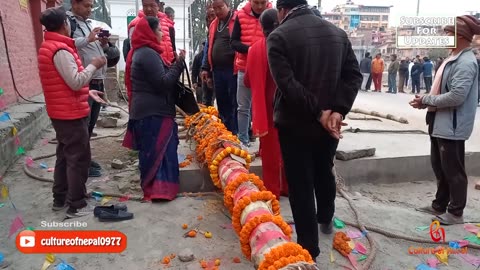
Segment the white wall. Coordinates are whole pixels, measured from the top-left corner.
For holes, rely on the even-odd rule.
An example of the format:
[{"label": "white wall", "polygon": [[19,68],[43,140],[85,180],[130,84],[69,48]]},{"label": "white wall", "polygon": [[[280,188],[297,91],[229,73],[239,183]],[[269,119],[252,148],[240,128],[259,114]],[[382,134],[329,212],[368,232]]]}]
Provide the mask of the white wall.
[{"label": "white wall", "polygon": [[[175,18],[176,44],[177,50],[181,49],[185,49],[187,53],[187,57],[186,62],[189,62],[190,41],[191,39],[188,32],[189,19],[188,16],[188,8],[192,1],[193,0],[185,0],[185,9],[183,0],[175,0],[173,1],[168,1],[167,7],[168,6],[172,7],[175,11]],[[131,0],[109,0],[110,6],[112,29],[113,32],[119,35],[119,48],[122,53],[123,42],[127,37],[127,16],[131,14],[135,14],[135,1]],[[118,64],[118,70],[125,70],[125,62],[122,55],[121,59]],[[139,0],[139,9],[141,9],[141,0]],[[184,29],[186,29],[185,35],[184,39]],[[186,18],[184,19],[184,9]]]}]

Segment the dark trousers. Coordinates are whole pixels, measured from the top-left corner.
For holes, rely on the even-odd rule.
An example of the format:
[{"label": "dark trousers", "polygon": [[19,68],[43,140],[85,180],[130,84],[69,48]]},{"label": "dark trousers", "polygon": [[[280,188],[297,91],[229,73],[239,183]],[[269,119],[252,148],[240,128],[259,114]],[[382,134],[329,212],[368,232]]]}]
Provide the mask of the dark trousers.
[{"label": "dark trousers", "polygon": [[405,74],[405,87],[408,87],[409,78],[409,74],[408,70]]},{"label": "dark trousers", "polygon": [[91,160],[90,143],[87,125],[88,121],[87,117],[75,120],[58,120],[52,119],[52,124],[56,133],[56,138],[58,142],[56,152],[56,161],[54,173],[53,195],[55,204],[61,204],[68,203],[73,208],[78,209],[86,206],[86,182],[88,178],[88,174]]},{"label": "dark trousers", "polygon": [[215,92],[213,86],[212,88],[208,87],[207,83],[205,81],[202,85],[203,91],[203,96],[202,100],[204,105],[209,106],[213,106],[214,104],[215,96]]},{"label": "dark trousers", "polygon": [[369,90],[371,89],[372,79],[372,74],[370,73],[369,77],[366,84],[366,89],[364,90]]},{"label": "dark trousers", "polygon": [[398,88],[399,92],[404,92],[405,83],[406,77],[404,73],[399,73],[399,77]]},{"label": "dark trousers", "polygon": [[432,85],[432,77],[424,77],[424,79],[426,91],[428,93],[430,92]]},{"label": "dark trousers", "polygon": [[233,72],[233,68],[217,68],[213,70],[214,89],[217,101],[218,111],[219,109],[219,115],[221,119],[225,124],[228,130],[232,132],[233,134],[237,134],[238,130],[237,115],[237,107],[238,107],[236,98],[237,94],[237,79]]},{"label": "dark trousers", "polygon": [[[96,102],[90,97],[89,97],[88,101],[91,110],[89,118],[88,127],[89,136],[91,137],[94,128],[98,119],[100,111],[102,105],[100,103]],[[103,82],[99,83],[97,82],[98,80],[94,81],[96,82],[91,82],[89,86],[91,88],[89,89],[97,90],[103,92],[104,92],[104,86]]]},{"label": "dark trousers", "polygon": [[411,78],[412,82],[412,93],[420,93],[420,78],[418,77],[413,77]]},{"label": "dark trousers", "polygon": [[279,128],[278,131],[280,144],[289,191],[289,199],[294,219],[297,236],[297,241],[303,248],[307,249],[313,258],[317,257],[320,253],[318,231],[318,224],[326,224],[331,222],[334,214],[336,190],[335,177],[332,171],[333,165],[333,159],[339,142],[324,131],[316,136],[302,136],[289,129]]},{"label": "dark trousers", "polygon": [[442,212],[448,210],[448,212],[459,217],[463,215],[463,211],[466,205],[467,197],[468,181],[465,169],[465,141],[461,140],[450,140],[433,137],[431,137],[431,162],[433,170],[437,179],[437,191],[435,199],[432,203],[432,207],[437,210]]}]

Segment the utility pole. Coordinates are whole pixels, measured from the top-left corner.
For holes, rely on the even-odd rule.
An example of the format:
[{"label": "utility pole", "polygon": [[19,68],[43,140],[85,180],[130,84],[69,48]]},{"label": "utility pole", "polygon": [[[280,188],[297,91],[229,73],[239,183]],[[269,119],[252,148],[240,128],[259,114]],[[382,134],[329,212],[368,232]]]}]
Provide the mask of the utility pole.
[{"label": "utility pole", "polygon": [[135,5],[136,15],[138,15],[139,8],[138,7],[139,3],[138,0],[135,0]]},{"label": "utility pole", "polygon": [[417,0],[417,8],[416,15],[418,18],[419,14],[420,0]]}]

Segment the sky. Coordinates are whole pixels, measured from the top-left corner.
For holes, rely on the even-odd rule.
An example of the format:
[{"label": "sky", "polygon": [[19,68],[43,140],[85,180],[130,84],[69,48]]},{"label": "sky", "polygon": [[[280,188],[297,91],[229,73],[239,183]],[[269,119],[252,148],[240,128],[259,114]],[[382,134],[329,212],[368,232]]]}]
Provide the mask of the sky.
[{"label": "sky", "polygon": [[[454,16],[467,14],[467,11],[475,11],[480,12],[480,1],[476,0],[420,0],[419,16]],[[392,5],[390,16],[390,26],[394,26],[398,25],[401,16],[416,16],[417,0],[354,0],[353,2],[358,5],[372,5],[387,6]],[[346,0],[322,0],[323,12],[330,11],[337,5],[346,3]],[[318,0],[307,0],[310,5],[318,5]]]}]

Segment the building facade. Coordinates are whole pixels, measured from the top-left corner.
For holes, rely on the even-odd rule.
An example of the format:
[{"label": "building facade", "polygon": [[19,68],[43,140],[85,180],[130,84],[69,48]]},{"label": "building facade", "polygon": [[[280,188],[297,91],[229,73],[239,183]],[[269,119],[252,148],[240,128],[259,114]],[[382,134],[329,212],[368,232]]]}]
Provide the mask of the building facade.
[{"label": "building facade", "polygon": [[372,30],[382,31],[388,27],[389,23],[390,10],[391,6],[376,6],[358,5],[351,1],[348,1],[344,4],[338,5],[330,12],[323,13],[322,16],[340,28],[346,31],[351,31],[355,29]]},{"label": "building facade", "polygon": [[39,21],[40,13],[48,7],[52,7],[60,5],[62,1],[40,0],[1,0],[0,13],[0,88],[3,89],[3,93],[0,97],[0,111],[12,104],[21,101],[20,95],[27,98],[38,95],[42,93],[42,89],[39,76],[37,60],[37,51],[43,39],[43,30]]}]

